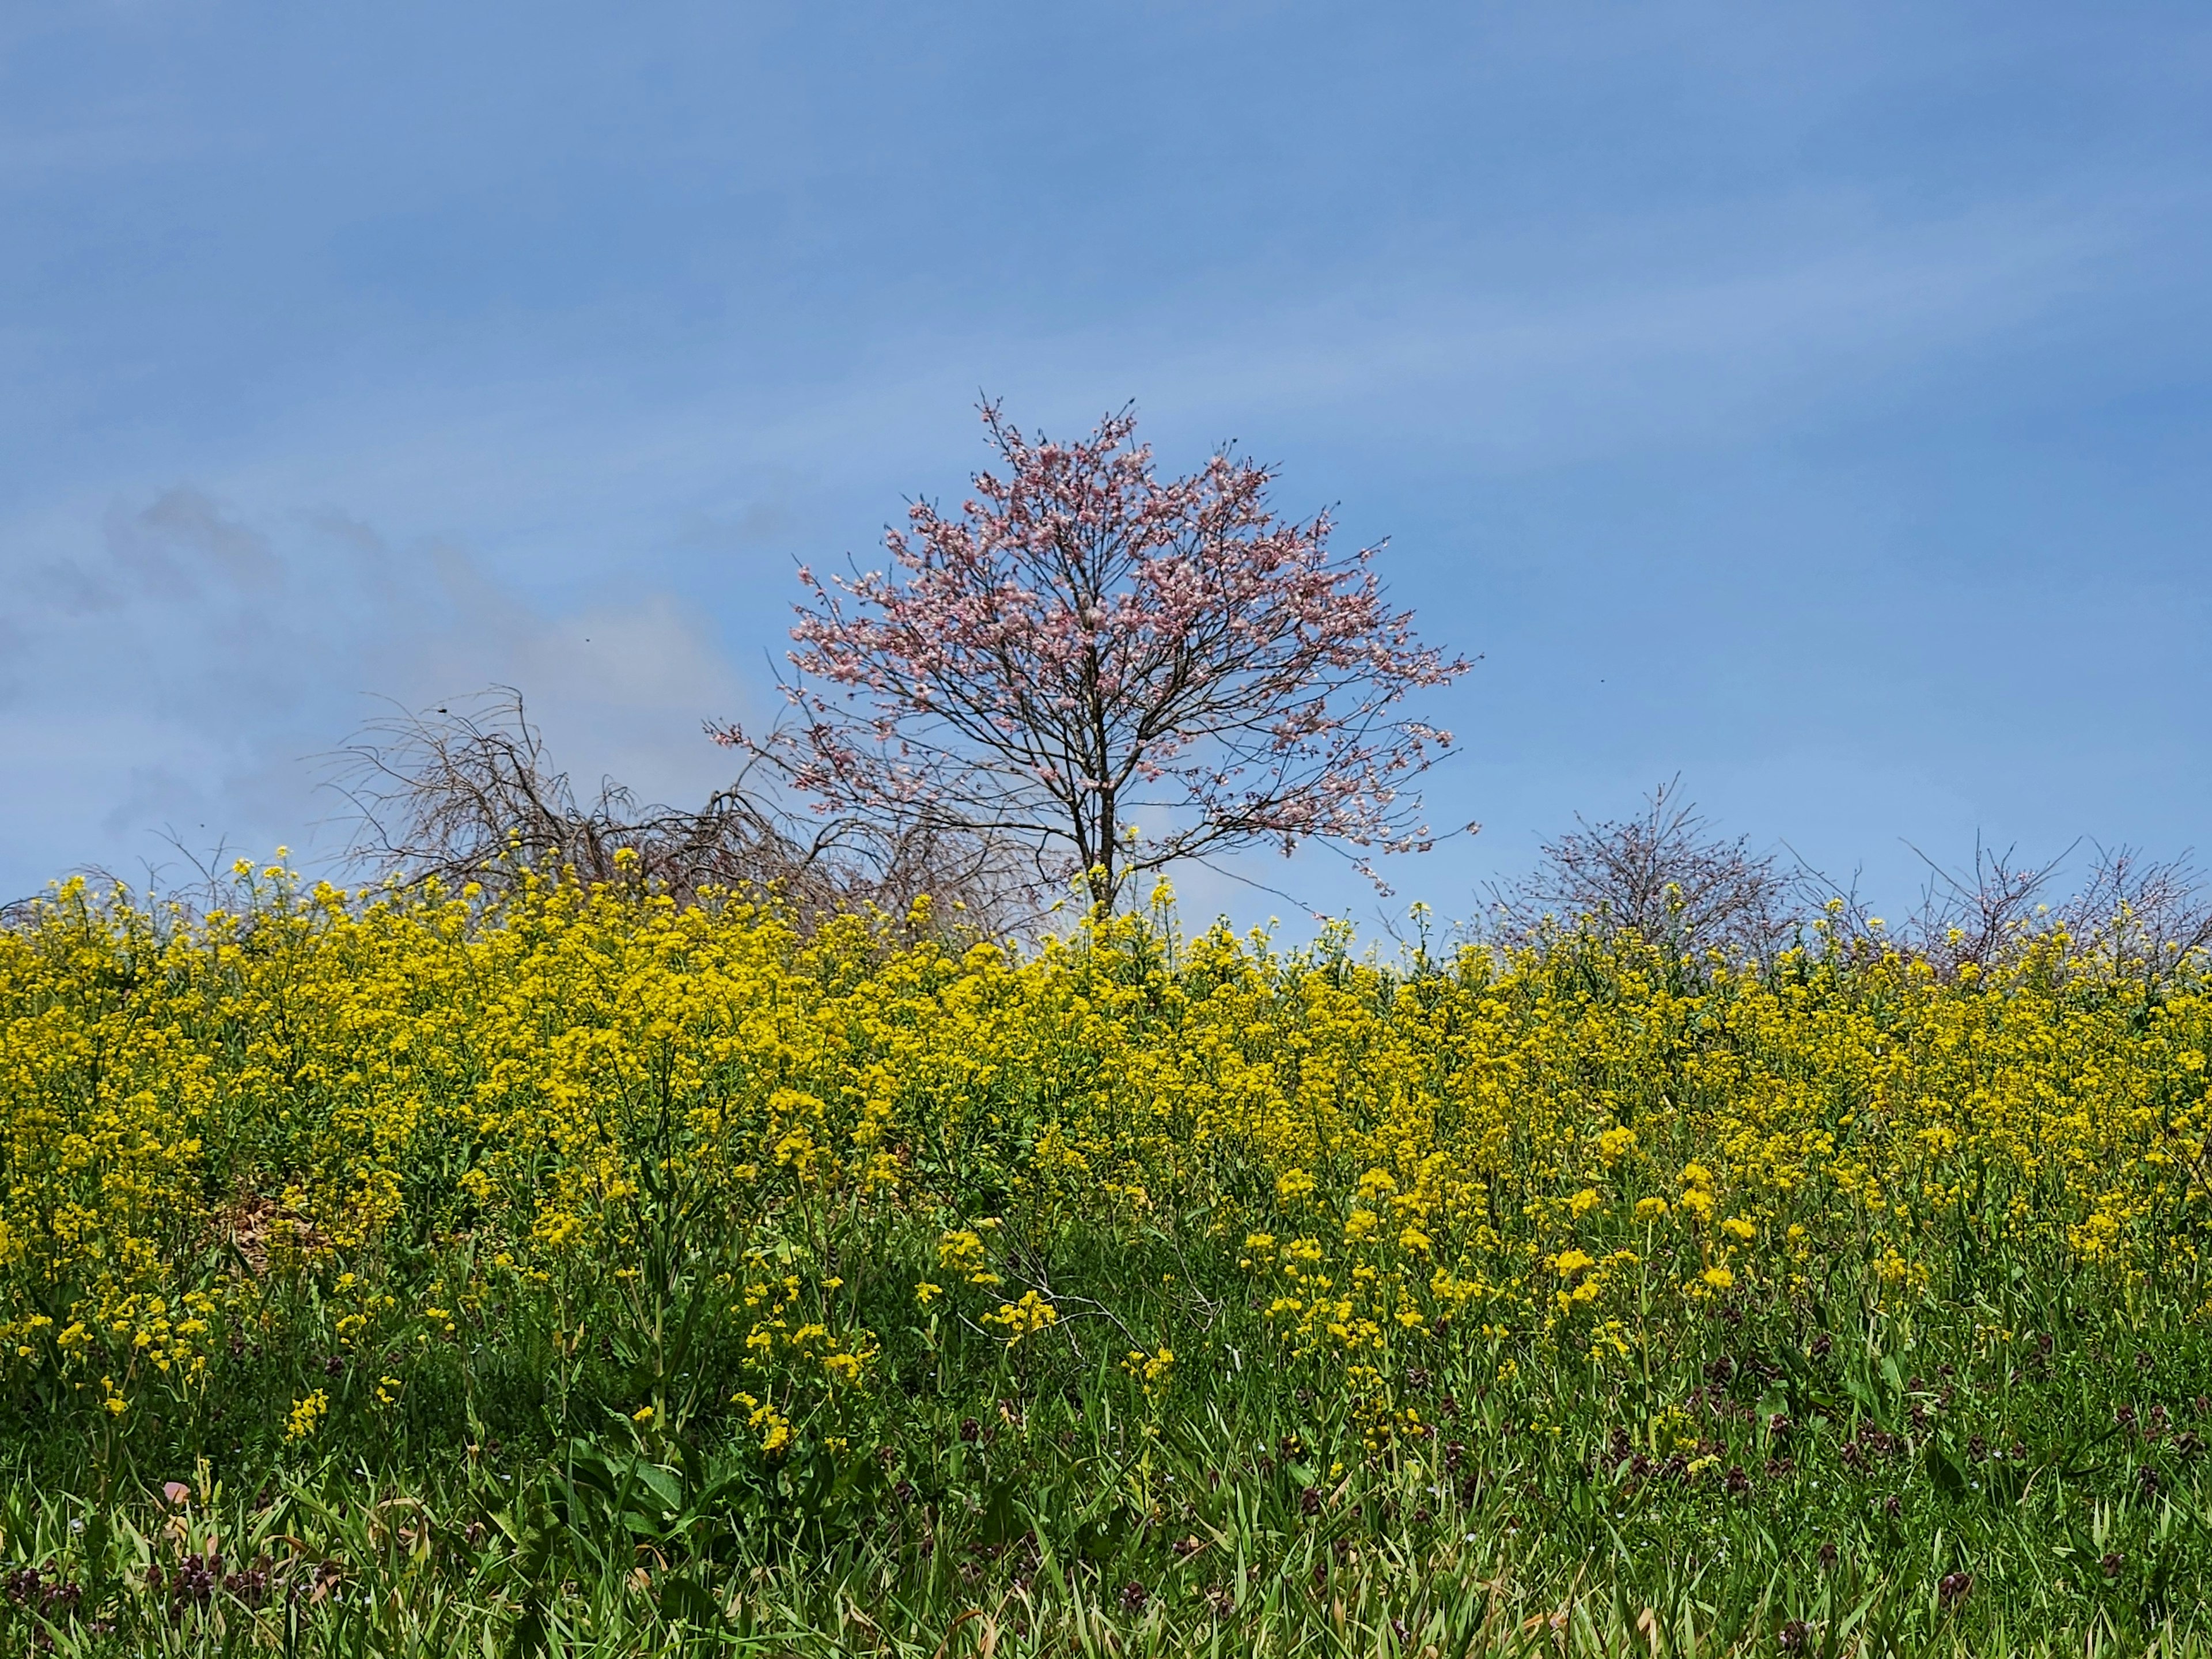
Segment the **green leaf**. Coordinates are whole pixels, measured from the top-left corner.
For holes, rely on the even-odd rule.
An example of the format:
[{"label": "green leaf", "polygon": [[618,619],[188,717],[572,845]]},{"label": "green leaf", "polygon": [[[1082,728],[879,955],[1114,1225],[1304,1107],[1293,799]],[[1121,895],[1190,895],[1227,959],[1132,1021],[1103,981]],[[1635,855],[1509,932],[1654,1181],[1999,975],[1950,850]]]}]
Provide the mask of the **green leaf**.
[{"label": "green leaf", "polygon": [[662,1580],[657,1602],[662,1618],[672,1624],[685,1622],[708,1626],[719,1626],[723,1620],[723,1609],[716,1599],[708,1589],[687,1577],[674,1574]]}]

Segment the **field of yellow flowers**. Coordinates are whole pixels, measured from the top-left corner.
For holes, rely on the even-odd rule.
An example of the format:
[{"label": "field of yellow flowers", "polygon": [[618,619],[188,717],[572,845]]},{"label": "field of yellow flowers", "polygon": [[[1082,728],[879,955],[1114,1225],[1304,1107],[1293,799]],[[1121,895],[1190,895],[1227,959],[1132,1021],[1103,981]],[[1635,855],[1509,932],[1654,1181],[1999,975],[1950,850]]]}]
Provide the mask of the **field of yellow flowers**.
[{"label": "field of yellow flowers", "polygon": [[2197,966],[2131,970],[2046,936],[2001,972],[1942,978],[1905,953],[1810,937],[1770,968],[1670,959],[1634,940],[1565,930],[1524,949],[1362,958],[1338,932],[1297,951],[1221,930],[1182,938],[1164,906],[1025,950],[959,939],[923,913],[799,928],[770,908],[532,878],[508,895],[311,886],[279,867],[241,868],[228,906],[201,915],[69,884],[0,928],[1,1644],[79,1653],[1808,1653],[2201,1652],[2212,1627],[2212,1291],[2202,1251],[2212,1218],[2212,991]]}]

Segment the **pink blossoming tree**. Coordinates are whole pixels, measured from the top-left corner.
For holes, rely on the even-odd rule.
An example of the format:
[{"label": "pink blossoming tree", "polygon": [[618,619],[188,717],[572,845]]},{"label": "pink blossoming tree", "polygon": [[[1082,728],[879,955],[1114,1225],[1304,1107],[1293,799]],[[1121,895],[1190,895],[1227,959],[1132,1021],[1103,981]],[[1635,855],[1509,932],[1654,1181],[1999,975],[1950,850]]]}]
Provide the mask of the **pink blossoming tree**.
[{"label": "pink blossoming tree", "polygon": [[1080,873],[1094,902],[1109,906],[1135,874],[1255,842],[1334,842],[1374,880],[1373,853],[1426,849],[1433,839],[1407,785],[1451,744],[1450,733],[1405,716],[1400,705],[1415,690],[1444,685],[1470,665],[1417,642],[1408,613],[1388,609],[1370,565],[1377,548],[1332,553],[1329,515],[1288,522],[1268,506],[1272,471],[1220,453],[1189,477],[1160,479],[1126,409],[1079,443],[1032,441],[987,402],[981,413],[1004,470],[979,474],[958,516],[919,502],[885,542],[897,569],[823,581],[802,568],[787,718],[766,736],[710,726],[718,739],[769,760],[826,808],[872,810],[1023,849],[1047,880]]}]

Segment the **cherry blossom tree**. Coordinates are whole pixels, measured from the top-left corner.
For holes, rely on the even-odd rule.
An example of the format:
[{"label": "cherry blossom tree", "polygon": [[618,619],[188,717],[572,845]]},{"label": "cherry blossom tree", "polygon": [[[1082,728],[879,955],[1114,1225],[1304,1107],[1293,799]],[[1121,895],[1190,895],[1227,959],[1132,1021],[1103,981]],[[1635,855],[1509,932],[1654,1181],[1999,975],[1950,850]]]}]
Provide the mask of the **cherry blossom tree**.
[{"label": "cherry blossom tree", "polygon": [[1378,546],[1333,552],[1329,514],[1291,522],[1269,506],[1273,470],[1220,452],[1191,476],[1162,480],[1127,408],[1077,443],[1028,438],[988,401],[980,412],[1002,469],[979,474],[958,515],[919,501],[885,540],[895,568],[823,580],[802,568],[786,720],[763,736],[710,726],[717,739],[771,761],[826,810],[874,809],[1021,848],[1048,881],[1081,876],[1093,901],[1110,907],[1133,875],[1253,843],[1336,843],[1376,884],[1372,854],[1426,849],[1434,840],[1407,786],[1451,744],[1450,734],[1405,714],[1409,693],[1446,684],[1471,665],[1418,642],[1409,613],[1389,609],[1371,565]]}]

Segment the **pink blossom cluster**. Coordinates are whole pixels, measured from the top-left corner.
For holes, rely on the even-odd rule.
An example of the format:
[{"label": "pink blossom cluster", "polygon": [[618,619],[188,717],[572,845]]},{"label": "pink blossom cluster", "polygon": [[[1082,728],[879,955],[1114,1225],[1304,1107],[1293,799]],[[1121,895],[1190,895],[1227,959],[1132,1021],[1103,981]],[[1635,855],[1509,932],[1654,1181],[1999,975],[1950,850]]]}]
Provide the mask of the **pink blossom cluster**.
[{"label": "pink blossom cluster", "polygon": [[1223,452],[1190,477],[1160,479],[1126,409],[1077,443],[1030,441],[987,402],[981,412],[1003,469],[979,474],[957,516],[919,501],[885,542],[896,568],[823,581],[804,568],[787,693],[795,715],[758,739],[732,726],[712,729],[720,739],[772,760],[825,807],[884,811],[1020,844],[1036,854],[1041,872],[1085,872],[1093,897],[1109,903],[1130,874],[1252,842],[1324,839],[1346,845],[1371,878],[1368,854],[1425,849],[1433,840],[1405,785],[1451,744],[1450,733],[1400,714],[1410,692],[1445,684],[1470,665],[1417,642],[1409,613],[1388,608],[1371,565],[1378,546],[1333,554],[1327,513],[1301,523],[1279,518],[1267,503],[1273,471]]}]

